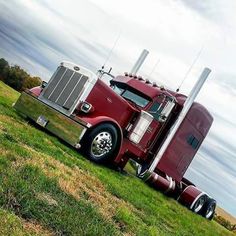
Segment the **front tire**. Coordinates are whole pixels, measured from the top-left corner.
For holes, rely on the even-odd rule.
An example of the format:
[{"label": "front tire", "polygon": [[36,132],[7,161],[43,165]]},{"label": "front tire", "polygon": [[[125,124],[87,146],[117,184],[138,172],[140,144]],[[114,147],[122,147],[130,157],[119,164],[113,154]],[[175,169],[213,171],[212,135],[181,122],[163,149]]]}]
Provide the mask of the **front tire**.
[{"label": "front tire", "polygon": [[99,163],[105,163],[110,162],[114,159],[116,150],[117,150],[118,144],[118,137],[117,130],[112,124],[104,123],[94,128],[86,137],[83,143],[84,148],[83,146],[84,151],[88,158],[94,162]]}]

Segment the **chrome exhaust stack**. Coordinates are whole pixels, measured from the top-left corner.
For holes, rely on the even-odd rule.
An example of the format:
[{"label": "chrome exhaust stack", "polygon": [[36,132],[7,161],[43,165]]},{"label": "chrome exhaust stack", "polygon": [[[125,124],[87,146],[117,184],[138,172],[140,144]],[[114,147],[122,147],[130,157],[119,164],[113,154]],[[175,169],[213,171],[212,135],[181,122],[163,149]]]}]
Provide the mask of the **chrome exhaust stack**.
[{"label": "chrome exhaust stack", "polygon": [[144,62],[146,58],[149,53],[149,51],[145,49],[144,49],[140,55],[138,59],[132,68],[130,72],[130,74],[137,74],[138,71]]}]

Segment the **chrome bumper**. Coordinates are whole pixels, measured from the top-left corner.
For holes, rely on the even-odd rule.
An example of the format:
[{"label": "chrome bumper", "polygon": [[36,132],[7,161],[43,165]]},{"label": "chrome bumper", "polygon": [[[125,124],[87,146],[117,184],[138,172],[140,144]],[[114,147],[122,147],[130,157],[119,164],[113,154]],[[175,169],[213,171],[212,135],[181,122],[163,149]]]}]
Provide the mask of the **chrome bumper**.
[{"label": "chrome bumper", "polygon": [[59,112],[53,108],[40,101],[36,98],[29,94],[25,92],[23,92],[20,97],[17,101],[14,106],[15,109],[37,123],[52,133],[76,148],[80,147],[79,143],[85,132],[89,126],[89,124],[79,120],[79,122],[77,117],[76,121],[69,117]]}]

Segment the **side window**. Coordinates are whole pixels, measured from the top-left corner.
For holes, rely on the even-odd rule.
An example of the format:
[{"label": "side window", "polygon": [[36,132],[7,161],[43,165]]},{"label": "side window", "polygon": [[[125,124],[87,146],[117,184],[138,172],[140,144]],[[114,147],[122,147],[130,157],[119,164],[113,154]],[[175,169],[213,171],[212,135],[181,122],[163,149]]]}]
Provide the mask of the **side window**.
[{"label": "side window", "polygon": [[148,112],[152,114],[155,119],[159,119],[158,118],[162,109],[160,106],[160,103],[156,102],[154,102],[150,108]]},{"label": "side window", "polygon": [[156,98],[148,111],[155,119],[156,120],[160,122],[165,122],[170,116],[171,112],[175,105],[175,101],[174,97],[172,97],[168,95],[164,94],[161,94]]},{"label": "side window", "polygon": [[164,105],[166,102],[166,96],[162,94],[161,93],[153,103],[151,107],[149,108],[148,112],[151,113],[156,120],[159,120],[160,116],[161,111],[162,112]]},{"label": "side window", "polygon": [[160,106],[160,103],[156,102],[154,102],[150,108],[149,111],[151,113],[156,113],[158,110]]},{"label": "side window", "polygon": [[188,135],[187,142],[193,149],[196,149],[197,148],[199,144],[199,140],[192,135],[190,135],[189,137]]}]

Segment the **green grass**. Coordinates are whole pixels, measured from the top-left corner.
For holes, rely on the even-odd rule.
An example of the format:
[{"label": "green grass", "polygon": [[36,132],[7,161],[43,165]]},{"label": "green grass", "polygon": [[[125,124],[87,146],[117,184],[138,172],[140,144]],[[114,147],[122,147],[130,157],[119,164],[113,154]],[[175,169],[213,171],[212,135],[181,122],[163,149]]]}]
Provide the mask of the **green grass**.
[{"label": "green grass", "polygon": [[12,107],[12,103],[16,101],[20,94],[0,82],[0,235],[205,235],[233,235],[214,221],[210,222],[192,213],[173,200],[154,190],[135,177],[121,174],[105,167],[96,165],[83,157],[74,149],[69,147],[55,137],[34,126],[16,112]]}]

